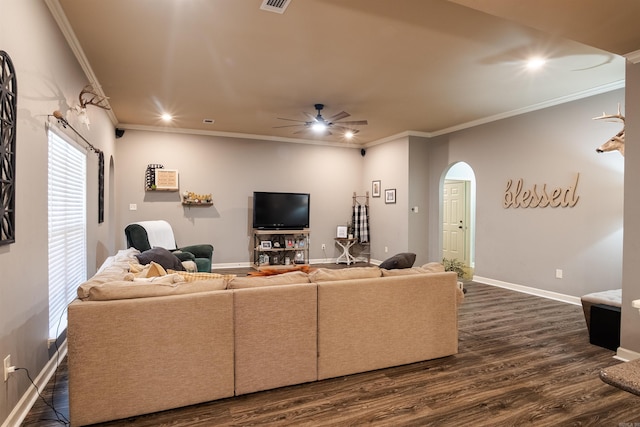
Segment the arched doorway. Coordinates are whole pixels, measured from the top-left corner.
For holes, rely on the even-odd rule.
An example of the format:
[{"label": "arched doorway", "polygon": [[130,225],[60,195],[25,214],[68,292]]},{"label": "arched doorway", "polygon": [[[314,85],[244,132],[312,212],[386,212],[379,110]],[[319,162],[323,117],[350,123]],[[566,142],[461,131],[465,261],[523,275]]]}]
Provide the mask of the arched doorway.
[{"label": "arched doorway", "polygon": [[443,220],[441,224],[442,246],[442,257],[451,260],[458,260],[472,271],[475,265],[475,223],[476,201],[476,184],[475,175],[470,165],[464,162],[457,162],[449,167],[444,174],[441,205]]}]

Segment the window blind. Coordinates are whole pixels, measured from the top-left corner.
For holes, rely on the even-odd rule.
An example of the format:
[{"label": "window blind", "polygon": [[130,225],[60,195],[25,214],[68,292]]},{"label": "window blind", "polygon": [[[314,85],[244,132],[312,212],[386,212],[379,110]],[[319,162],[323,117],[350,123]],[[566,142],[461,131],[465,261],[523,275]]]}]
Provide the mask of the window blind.
[{"label": "window blind", "polygon": [[86,278],[86,152],[71,142],[58,135],[50,128],[48,132],[48,270],[49,292],[49,339],[56,339],[66,329],[67,321],[65,313],[66,307],[77,295],[77,288]]}]

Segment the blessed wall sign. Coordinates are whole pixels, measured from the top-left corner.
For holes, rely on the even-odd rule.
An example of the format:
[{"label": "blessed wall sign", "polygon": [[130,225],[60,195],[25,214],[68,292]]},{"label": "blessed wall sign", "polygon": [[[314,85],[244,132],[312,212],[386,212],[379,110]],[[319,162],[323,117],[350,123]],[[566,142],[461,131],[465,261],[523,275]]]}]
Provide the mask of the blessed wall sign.
[{"label": "blessed wall sign", "polygon": [[521,207],[524,208],[566,207],[574,207],[577,203],[580,197],[576,194],[579,177],[579,173],[576,175],[573,183],[567,187],[557,187],[549,190],[546,183],[539,186],[536,184],[526,190],[523,178],[516,181],[508,180],[503,201],[503,205],[504,209]]}]

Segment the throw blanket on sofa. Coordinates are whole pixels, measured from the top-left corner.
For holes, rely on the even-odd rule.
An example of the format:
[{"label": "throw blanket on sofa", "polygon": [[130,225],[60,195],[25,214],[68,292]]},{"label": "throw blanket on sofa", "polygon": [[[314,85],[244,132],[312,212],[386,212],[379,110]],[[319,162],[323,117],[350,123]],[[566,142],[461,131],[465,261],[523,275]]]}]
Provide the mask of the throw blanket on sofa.
[{"label": "throw blanket on sofa", "polygon": [[354,237],[361,243],[365,243],[369,242],[369,232],[368,213],[366,205],[355,204],[353,207],[353,215]]}]

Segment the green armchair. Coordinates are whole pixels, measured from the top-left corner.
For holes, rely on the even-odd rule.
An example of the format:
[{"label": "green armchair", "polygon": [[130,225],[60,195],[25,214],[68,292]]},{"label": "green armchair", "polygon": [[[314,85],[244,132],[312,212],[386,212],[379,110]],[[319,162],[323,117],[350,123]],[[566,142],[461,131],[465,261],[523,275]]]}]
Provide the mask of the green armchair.
[{"label": "green armchair", "polygon": [[175,242],[173,231],[169,223],[163,220],[155,221],[143,221],[130,224],[125,227],[125,233],[127,241],[127,247],[132,247],[142,252],[146,251],[154,247],[162,247],[172,252],[182,261],[194,261],[199,272],[211,272],[212,258],[214,247],[209,244],[192,245],[178,248]]}]

